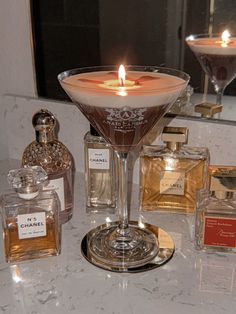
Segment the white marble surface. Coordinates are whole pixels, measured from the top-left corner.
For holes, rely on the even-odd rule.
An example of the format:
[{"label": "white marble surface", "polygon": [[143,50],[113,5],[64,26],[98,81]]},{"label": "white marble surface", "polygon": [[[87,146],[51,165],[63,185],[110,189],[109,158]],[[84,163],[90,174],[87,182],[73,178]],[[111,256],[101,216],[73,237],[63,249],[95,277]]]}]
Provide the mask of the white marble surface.
[{"label": "white marble surface", "polygon": [[[230,254],[210,254],[195,251],[193,247],[193,216],[151,213],[142,215],[143,220],[160,226],[171,234],[176,244],[176,251],[170,262],[159,268],[147,272],[135,274],[122,274],[109,272],[95,267],[86,261],[82,256],[80,250],[80,244],[84,234],[96,225],[104,222],[105,216],[101,215],[89,216],[85,214],[84,205],[84,187],[83,176],[79,173],[76,177],[75,194],[75,207],[73,219],[63,226],[62,251],[61,256],[23,262],[16,264],[7,264],[4,259],[3,248],[3,240],[0,241],[0,313],[9,314],[47,314],[52,313],[63,314],[70,313],[93,314],[141,314],[145,313],[212,314],[234,314],[236,306],[236,279],[235,275],[236,255]],[[6,162],[0,162],[0,184],[1,194],[6,185],[6,174],[10,168],[15,167],[18,163],[12,161],[10,165]],[[134,190],[131,218],[136,219],[138,215],[137,210],[137,192]],[[109,217],[116,220],[115,216]]]}]

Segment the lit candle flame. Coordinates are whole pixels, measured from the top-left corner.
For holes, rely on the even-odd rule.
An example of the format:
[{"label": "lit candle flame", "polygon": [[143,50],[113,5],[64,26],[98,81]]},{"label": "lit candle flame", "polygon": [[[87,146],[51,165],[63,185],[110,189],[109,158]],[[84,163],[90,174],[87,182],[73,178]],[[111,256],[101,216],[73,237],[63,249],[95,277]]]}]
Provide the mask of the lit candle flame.
[{"label": "lit candle flame", "polygon": [[222,37],[222,47],[227,47],[228,44],[230,40],[229,39],[230,35],[231,36],[228,30],[225,30],[222,34],[221,39]]},{"label": "lit candle flame", "polygon": [[125,67],[121,64],[118,71],[118,77],[120,86],[124,86],[125,85],[125,81],[126,75]]}]

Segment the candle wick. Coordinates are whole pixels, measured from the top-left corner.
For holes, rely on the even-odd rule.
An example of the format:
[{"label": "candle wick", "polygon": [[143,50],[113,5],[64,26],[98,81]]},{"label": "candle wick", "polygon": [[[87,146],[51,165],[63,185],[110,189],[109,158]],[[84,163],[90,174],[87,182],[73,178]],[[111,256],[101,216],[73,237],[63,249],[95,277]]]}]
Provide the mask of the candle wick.
[{"label": "candle wick", "polygon": [[124,84],[124,80],[125,79],[121,78],[121,85],[123,88]]}]

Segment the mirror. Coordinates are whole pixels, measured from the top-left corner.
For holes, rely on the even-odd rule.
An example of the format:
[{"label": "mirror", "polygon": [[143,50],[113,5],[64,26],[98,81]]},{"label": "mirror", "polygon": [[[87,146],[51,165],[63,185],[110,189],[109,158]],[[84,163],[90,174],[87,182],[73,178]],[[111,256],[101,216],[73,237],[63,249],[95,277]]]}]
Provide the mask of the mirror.
[{"label": "mirror", "polygon": [[[77,67],[98,65],[119,64],[154,65],[178,68],[190,74],[191,80],[189,88],[172,109],[173,114],[195,117],[201,117],[201,113],[195,112],[195,105],[206,100],[215,103],[215,95],[212,85],[204,73],[195,56],[185,42],[185,37],[191,34],[215,33],[219,34],[226,28],[233,34],[236,29],[236,4],[234,0],[209,0],[205,1],[191,0],[121,0],[117,1],[103,0],[73,0],[67,1],[61,0],[49,2],[45,0],[37,1],[31,1],[33,31],[35,46],[35,58],[38,94],[42,97],[58,99],[67,99],[57,81],[57,74],[65,70]],[[223,109],[221,113],[216,113],[214,118],[232,121],[236,121],[236,107],[234,103],[236,95],[236,79],[227,86],[223,98]]]}]

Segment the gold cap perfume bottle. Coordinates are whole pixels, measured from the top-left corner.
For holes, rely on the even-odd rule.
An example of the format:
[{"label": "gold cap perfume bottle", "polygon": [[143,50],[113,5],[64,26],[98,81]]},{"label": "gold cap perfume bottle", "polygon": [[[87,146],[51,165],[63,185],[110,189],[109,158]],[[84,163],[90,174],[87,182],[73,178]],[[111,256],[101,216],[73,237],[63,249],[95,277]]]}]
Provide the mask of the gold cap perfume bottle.
[{"label": "gold cap perfume bottle", "polygon": [[41,167],[33,166],[9,171],[8,177],[9,185],[13,188],[12,192],[6,194],[1,197],[1,209],[6,261],[12,262],[43,257],[46,256],[58,255],[60,252],[60,227],[59,220],[60,202],[57,193],[53,190],[43,191],[42,188],[47,179],[47,174]]},{"label": "gold cap perfume bottle", "polygon": [[209,153],[207,148],[185,146],[188,139],[188,129],[181,127],[165,127],[162,134],[162,140],[167,144],[164,146],[144,146],[140,158],[140,210],[149,211],[164,211],[182,213],[191,213],[195,211],[195,194],[197,189],[203,188],[208,185],[208,173]]},{"label": "gold cap perfume bottle", "polygon": [[55,138],[54,131],[56,124],[56,120],[53,114],[46,109],[42,109],[35,113],[32,119],[32,123],[35,130],[36,140],[27,146],[23,153],[22,160],[22,166],[33,166],[37,165],[42,167],[47,172],[49,183],[45,189],[50,189],[54,188],[58,194],[61,203],[60,222],[63,223],[67,221],[72,217],[73,203],[73,172],[74,168],[73,159],[71,154],[65,145]]},{"label": "gold cap perfume bottle", "polygon": [[204,190],[198,191],[197,196],[196,222],[195,227],[195,240],[196,248],[206,250],[228,252],[236,252],[236,167],[226,166],[209,166],[210,182],[210,191]]}]

